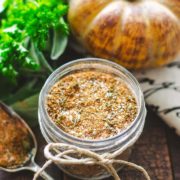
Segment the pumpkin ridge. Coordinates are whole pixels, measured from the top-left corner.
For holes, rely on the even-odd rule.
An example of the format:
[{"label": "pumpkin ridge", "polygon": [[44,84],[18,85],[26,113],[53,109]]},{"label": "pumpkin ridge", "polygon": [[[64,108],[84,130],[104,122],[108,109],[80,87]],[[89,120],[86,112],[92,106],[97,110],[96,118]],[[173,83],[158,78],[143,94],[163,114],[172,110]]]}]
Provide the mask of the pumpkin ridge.
[{"label": "pumpkin ridge", "polygon": [[[72,32],[75,36],[84,36],[84,32],[83,33],[80,31],[81,27],[83,31],[85,31],[85,29],[84,29],[80,26],[79,30],[78,28],[80,23],[81,25],[81,20],[86,21],[87,24],[87,21],[90,25],[93,19],[97,14],[97,13],[101,11],[101,9],[102,9],[110,3],[108,2],[114,1],[112,0],[107,0],[104,4],[100,4],[98,8],[95,11],[93,8],[93,14],[89,15],[92,16],[88,19],[76,19],[79,18],[78,16],[70,13],[68,13],[68,21],[71,22],[76,22],[74,23],[70,23],[70,25]],[[83,17],[84,13],[87,14],[84,9],[82,11],[81,8],[76,7],[77,6],[76,4],[75,6],[75,10],[73,6],[75,5],[73,4],[75,1],[73,0],[69,0],[70,9],[72,5],[72,9],[74,10],[69,9],[69,12],[74,11],[80,11],[80,16]],[[77,1],[79,3],[77,3],[80,7],[84,8],[84,5],[86,8],[87,4],[86,5],[85,5],[84,4],[80,2],[82,1]],[[87,0],[87,3],[89,2],[91,3],[89,4],[94,4],[90,1],[92,0]],[[88,14],[87,18],[89,16]],[[74,31],[75,30],[77,31]]]},{"label": "pumpkin ridge", "polygon": [[169,8],[171,11],[177,15],[178,19],[180,18],[180,1],[178,0],[156,0],[156,1],[164,6]]},{"label": "pumpkin ridge", "polygon": [[[120,30],[118,30],[118,27],[115,34],[115,37],[118,37],[118,33],[121,34],[122,34],[123,30],[122,32],[122,25],[123,15],[125,11],[126,7],[126,5],[123,10],[122,8],[122,17],[121,15],[118,22],[119,26],[121,26]],[[114,44],[113,47],[113,52],[112,50],[113,55],[112,59],[115,61],[116,61],[115,54],[116,54],[117,44],[115,43],[116,39],[117,38],[114,38],[113,43]],[[122,40],[122,37],[121,38]]]},{"label": "pumpkin ridge", "polygon": [[[170,33],[165,33],[167,28],[168,28],[168,25],[172,26],[173,28],[176,23],[175,22],[175,21],[179,22],[177,17],[174,15],[172,11],[167,8],[167,7],[160,3],[155,1],[152,3],[156,3],[159,8],[158,7],[158,11],[161,10],[162,18],[163,16],[167,16],[167,18],[165,18],[165,17],[158,21],[149,21],[151,22],[150,26],[152,34],[152,36],[154,40],[153,44],[155,44],[155,47],[151,48],[158,54],[154,54],[154,57],[152,62],[151,63],[153,66],[160,65],[159,63],[162,63],[164,60],[162,58],[167,51],[168,52],[170,53],[166,56],[171,56],[169,57],[173,58],[172,49],[167,43],[169,41],[170,41],[170,35],[167,35]],[[164,35],[168,37],[169,37],[169,40],[167,37],[165,42],[164,38],[159,37],[157,32],[155,31],[155,27],[157,30],[157,25],[162,26],[164,26],[164,28],[160,27],[158,28],[161,28],[161,32],[160,29],[158,30],[161,35],[164,31]],[[163,48],[166,48],[166,52],[164,52],[163,53]],[[174,23],[173,24],[171,20],[170,22],[170,18],[173,19]],[[164,23],[167,23],[167,27],[165,27]],[[177,41],[176,39],[171,37],[171,39],[173,39]],[[169,61],[167,58],[166,63]],[[158,51],[154,49],[159,49]],[[149,3],[146,5],[149,6]],[[158,23],[156,25],[154,23]],[[159,17],[158,17],[156,18],[161,18]],[[174,30],[173,32],[175,33]]]},{"label": "pumpkin ridge", "polygon": [[[86,28],[83,33],[82,36],[82,38],[85,38],[86,34],[87,34],[89,29],[91,29],[91,25],[92,27],[94,20],[95,22],[94,16],[93,15],[89,21],[88,27],[87,25]],[[102,6],[99,10],[94,13],[94,15],[100,14],[107,6],[109,6],[110,3],[113,3],[114,0],[112,0],[108,2]]]},{"label": "pumpkin ridge", "polygon": [[[150,41],[147,39],[151,39],[148,31],[149,21],[148,17],[145,12],[146,12],[143,7],[145,3],[140,2],[135,4],[130,4],[128,3],[123,14],[122,15],[122,25],[121,29],[122,33],[122,37],[124,38],[128,37],[127,42],[128,43],[122,42],[124,43],[123,45],[121,41],[122,47],[123,47],[128,50],[129,47],[131,49],[125,53],[123,49],[123,52],[122,57],[125,57],[125,54],[127,54],[123,64],[121,64],[129,67],[129,68],[134,67],[138,68],[141,67],[142,63],[145,64],[142,66],[146,66],[148,64],[148,60],[151,53],[150,53],[149,49],[151,48]],[[126,31],[131,29],[131,34],[133,34],[133,36],[126,35]],[[146,53],[141,52],[143,47],[144,49],[144,45],[147,49]],[[133,26],[134,22],[136,22],[135,24],[139,26],[135,26],[135,29],[132,31],[131,27]],[[130,16],[136,11],[137,12],[135,16],[134,17]],[[142,17],[138,19],[140,20],[138,21],[136,17]],[[139,61],[137,61],[137,57],[139,57]],[[136,65],[132,62],[136,61]],[[141,9],[141,11],[138,10]],[[140,26],[141,28],[138,27]],[[138,47],[140,46],[141,48]]]},{"label": "pumpkin ridge", "polygon": [[[82,38],[85,38],[88,33],[91,29],[94,24],[95,21],[97,17],[96,18],[92,17],[93,18],[89,21],[89,25],[86,27],[86,31],[85,29],[83,35],[82,33]],[[107,8],[107,6],[108,6],[113,3],[115,3],[114,0],[109,1],[111,2],[106,2],[108,3],[101,7],[101,8],[97,13],[96,11],[96,16],[100,15],[100,14],[103,10]]]},{"label": "pumpkin ridge", "polygon": [[[149,61],[147,61],[145,66],[147,66],[152,63],[152,62],[154,59],[154,49],[153,44],[155,40],[154,39],[154,38],[151,33],[151,22],[149,18],[148,19],[148,14],[147,9],[146,11],[144,7],[143,9],[144,15],[144,19],[147,21],[145,21],[148,28],[146,28],[146,35],[148,34],[149,41],[148,42],[148,53]],[[144,6],[144,5],[145,4],[141,5]]]},{"label": "pumpkin ridge", "polygon": [[[111,6],[111,8],[110,9],[114,11],[112,12],[118,11],[115,13],[116,15],[117,16],[113,15],[112,18],[113,18],[112,20],[110,15],[108,18],[102,18],[105,20],[101,22],[102,17],[104,17],[104,13],[106,15],[107,13],[105,8],[100,12],[94,20],[93,25],[90,25],[92,26],[88,28],[88,31],[85,38],[86,38],[86,42],[90,46],[87,47],[91,53],[92,48],[94,47],[90,44],[96,44],[96,47],[97,51],[95,51],[100,53],[94,54],[99,57],[102,54],[104,54],[104,58],[108,58],[110,56],[115,59],[114,54],[115,54],[113,50],[114,48],[113,47],[114,46],[116,41],[114,37],[116,37],[118,32],[118,28],[120,25],[121,18],[117,17],[119,16],[123,13],[121,12],[124,11],[124,1],[117,1],[115,2],[110,3],[108,7]],[[113,31],[112,29],[113,35],[113,37],[112,37],[107,39],[105,35],[106,31],[103,30],[111,28],[112,24],[114,28],[115,27]],[[98,41],[102,41],[104,42],[100,44],[97,41],[93,43],[93,39],[90,37],[95,36],[98,34],[99,34],[98,38]],[[121,8],[117,8],[117,4],[118,2],[118,7],[122,7]],[[109,51],[108,49],[109,48],[113,51]],[[96,21],[100,22],[98,23],[98,25]],[[105,27],[100,27],[103,26]],[[88,43],[87,42],[91,42],[89,43]],[[111,46],[112,46],[112,47],[108,47]],[[114,22],[114,26],[113,24]]]}]

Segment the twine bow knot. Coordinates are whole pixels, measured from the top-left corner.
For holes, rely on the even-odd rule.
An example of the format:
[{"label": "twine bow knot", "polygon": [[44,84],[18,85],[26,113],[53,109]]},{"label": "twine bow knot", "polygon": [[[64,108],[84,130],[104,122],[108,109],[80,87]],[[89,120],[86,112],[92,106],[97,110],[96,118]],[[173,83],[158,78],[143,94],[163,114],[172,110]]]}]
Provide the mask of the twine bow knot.
[{"label": "twine bow knot", "polygon": [[[133,163],[127,161],[121,160],[112,159],[112,155],[107,153],[101,155],[89,150],[81,148],[75,146],[62,143],[51,143],[46,146],[44,150],[44,154],[45,156],[48,160],[39,171],[38,170],[34,176],[33,180],[36,180],[47,167],[53,162],[62,165],[67,165],[65,166],[72,165],[99,165],[103,167],[113,176],[115,180],[120,180],[120,178],[117,173],[117,172],[113,166],[113,164],[118,164],[128,166],[133,168],[137,170],[143,174],[147,180],[151,180],[148,174],[144,168]],[[76,155],[76,157],[75,157],[71,155]],[[80,158],[77,157],[80,156]]]}]

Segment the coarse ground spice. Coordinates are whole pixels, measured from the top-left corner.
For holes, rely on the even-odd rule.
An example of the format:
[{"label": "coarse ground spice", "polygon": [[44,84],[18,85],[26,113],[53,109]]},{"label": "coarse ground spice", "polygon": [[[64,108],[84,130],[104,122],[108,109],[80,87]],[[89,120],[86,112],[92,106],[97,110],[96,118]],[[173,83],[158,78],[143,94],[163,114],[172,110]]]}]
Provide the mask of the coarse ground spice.
[{"label": "coarse ground spice", "polygon": [[25,128],[23,123],[15,117],[8,114],[5,109],[0,106],[0,167],[9,168],[14,168],[18,167],[22,165],[28,160],[29,160],[29,150],[31,150],[32,143],[32,139],[27,129],[28,128]]},{"label": "coarse ground spice", "polygon": [[68,75],[61,79],[51,88],[47,97],[47,111],[50,117],[60,129],[67,133],[71,135],[82,139],[93,140],[99,140],[108,138],[116,135],[123,130],[129,126],[135,118],[137,114],[137,103],[135,97],[133,93],[130,89],[125,82],[124,82],[118,77],[112,74],[90,70],[79,72]]}]

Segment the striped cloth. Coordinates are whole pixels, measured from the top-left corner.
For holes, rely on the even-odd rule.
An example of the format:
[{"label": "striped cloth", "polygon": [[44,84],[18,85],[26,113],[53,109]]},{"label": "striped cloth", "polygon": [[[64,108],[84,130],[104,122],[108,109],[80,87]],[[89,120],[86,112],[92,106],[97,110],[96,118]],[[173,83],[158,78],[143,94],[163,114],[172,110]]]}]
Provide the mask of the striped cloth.
[{"label": "striped cloth", "polygon": [[151,70],[147,70],[139,73],[135,73],[135,75],[139,81],[143,90],[147,105],[151,107],[169,126],[175,129],[178,135],[180,135],[180,58],[177,59],[177,60],[166,66],[161,68]]}]

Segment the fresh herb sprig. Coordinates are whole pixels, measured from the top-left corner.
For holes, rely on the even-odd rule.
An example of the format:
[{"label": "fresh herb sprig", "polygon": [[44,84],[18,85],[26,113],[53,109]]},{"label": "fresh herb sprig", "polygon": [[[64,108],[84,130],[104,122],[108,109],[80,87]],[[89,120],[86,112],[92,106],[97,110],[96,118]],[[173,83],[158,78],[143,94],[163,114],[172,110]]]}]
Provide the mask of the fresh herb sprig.
[{"label": "fresh herb sprig", "polygon": [[[52,45],[51,49],[56,49],[56,47],[60,47],[64,50],[67,43],[68,27],[63,18],[63,17],[67,12],[67,7],[62,1],[58,0],[10,0],[6,0],[5,5],[4,12],[5,10],[5,16],[3,15],[0,20],[1,21],[0,26],[0,75],[7,78],[12,81],[16,81],[18,75],[20,75],[25,70],[36,71],[40,71],[42,64],[36,57],[40,55],[42,60],[43,52],[47,47],[48,42],[50,37],[50,31],[54,30],[54,32],[60,33],[63,40],[63,47],[59,45]],[[45,65],[48,66],[48,62],[44,62]],[[57,58],[62,54],[58,54],[58,56],[54,56]],[[61,41],[58,42],[61,43]]]}]

